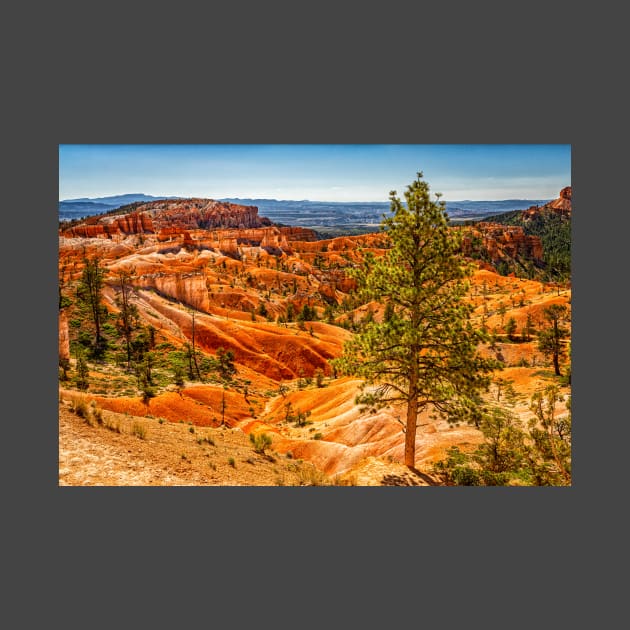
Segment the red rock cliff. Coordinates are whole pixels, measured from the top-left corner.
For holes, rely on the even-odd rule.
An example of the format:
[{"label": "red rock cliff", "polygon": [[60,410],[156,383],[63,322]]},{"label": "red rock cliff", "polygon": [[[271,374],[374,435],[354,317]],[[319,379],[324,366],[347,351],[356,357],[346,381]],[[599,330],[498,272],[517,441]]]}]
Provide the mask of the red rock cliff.
[{"label": "red rock cliff", "polygon": [[69,360],[70,358],[69,333],[68,320],[65,312],[61,311],[59,314],[58,324],[59,332],[59,358]]},{"label": "red rock cliff", "polygon": [[561,190],[558,198],[542,206],[533,206],[523,211],[522,215],[524,219],[532,218],[541,212],[550,211],[558,213],[567,217],[570,217],[572,212],[572,187],[568,186]]},{"label": "red rock cliff", "polygon": [[485,250],[493,263],[508,258],[514,258],[521,256],[533,259],[537,261],[542,261],[543,251],[542,243],[539,237],[526,235],[522,227],[518,226],[506,226],[501,224],[488,222],[479,222],[472,228],[467,229],[462,242],[462,252],[466,255],[471,255],[474,251]]},{"label": "red rock cliff", "polygon": [[247,206],[205,199],[189,199],[185,200],[162,200],[141,205],[128,214],[120,215],[104,215],[89,218],[80,224],[61,231],[61,235],[67,237],[110,237],[114,235],[143,234],[160,233],[160,239],[166,240],[170,236],[182,233],[186,230],[221,228],[251,229],[271,226],[272,222],[268,218],[258,216],[258,208],[254,206]]}]

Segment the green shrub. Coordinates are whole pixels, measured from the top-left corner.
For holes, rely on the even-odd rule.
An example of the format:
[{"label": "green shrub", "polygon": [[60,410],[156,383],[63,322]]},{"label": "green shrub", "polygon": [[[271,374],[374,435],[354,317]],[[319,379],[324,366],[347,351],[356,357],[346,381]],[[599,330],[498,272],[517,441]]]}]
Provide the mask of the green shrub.
[{"label": "green shrub", "polygon": [[311,415],[311,411],[304,412],[298,411],[295,421],[295,427],[303,427],[307,425],[312,423],[312,421],[308,420],[309,416]]},{"label": "green shrub", "polygon": [[322,369],[318,368],[315,372],[316,385],[319,389],[320,388],[324,386],[324,374]]},{"label": "green shrub", "polygon": [[272,442],[272,438],[265,433],[255,435],[251,432],[249,438],[252,443],[254,447],[255,452],[260,454],[264,454],[266,449],[270,447]]}]

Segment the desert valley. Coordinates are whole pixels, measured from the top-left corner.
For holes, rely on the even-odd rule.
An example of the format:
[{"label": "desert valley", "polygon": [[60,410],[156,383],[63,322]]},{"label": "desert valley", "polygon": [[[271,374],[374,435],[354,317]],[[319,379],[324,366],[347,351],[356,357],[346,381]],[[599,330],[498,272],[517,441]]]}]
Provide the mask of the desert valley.
[{"label": "desert valley", "polygon": [[[471,324],[487,332],[478,352],[496,362],[483,402],[507,414],[486,431],[473,422],[451,423],[424,410],[418,418],[414,467],[405,466],[404,405],[364,409],[356,401],[362,379],[339,371],[332,361],[342,355],[345,344],[369,323],[388,317],[384,303],[361,300],[352,270],[362,265],[369,255],[379,260],[391,246],[386,232],[326,238],[308,228],[275,224],[259,214],[257,207],[197,198],[137,202],[96,216],[59,223],[59,485],[494,485],[518,485],[570,483],[552,440],[539,448],[551,450],[530,478],[516,475],[466,477],[491,450],[498,475],[498,450],[515,459],[511,421],[536,444],[546,430],[570,432],[570,251],[571,187],[565,187],[551,203],[448,228],[461,234],[461,257],[474,266],[466,301],[472,307]],[[471,457],[463,467],[462,453]],[[555,330],[554,347],[548,335]]]}]

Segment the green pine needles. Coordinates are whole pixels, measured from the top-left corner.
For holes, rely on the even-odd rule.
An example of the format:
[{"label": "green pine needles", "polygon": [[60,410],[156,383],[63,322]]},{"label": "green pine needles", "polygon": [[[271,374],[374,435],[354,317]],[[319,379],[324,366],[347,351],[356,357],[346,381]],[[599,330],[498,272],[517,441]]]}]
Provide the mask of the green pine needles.
[{"label": "green pine needles", "polygon": [[381,408],[397,402],[406,403],[405,442],[405,465],[415,466],[415,450],[418,415],[427,408],[453,422],[474,420],[479,414],[480,392],[488,389],[490,372],[497,366],[496,362],[479,356],[478,345],[487,338],[482,331],[474,328],[470,320],[472,307],[464,301],[472,268],[463,261],[460,252],[460,235],[449,228],[445,202],[431,199],[429,186],[420,172],[406,190],[404,206],[394,190],[390,194],[392,216],[383,219],[381,227],[389,236],[391,247],[381,259],[368,255],[363,266],[355,271],[361,300],[374,300],[386,306],[386,315],[381,322],[367,321],[344,347],[343,355],[331,363],[339,372],[364,378],[364,386],[356,402],[370,409]]}]

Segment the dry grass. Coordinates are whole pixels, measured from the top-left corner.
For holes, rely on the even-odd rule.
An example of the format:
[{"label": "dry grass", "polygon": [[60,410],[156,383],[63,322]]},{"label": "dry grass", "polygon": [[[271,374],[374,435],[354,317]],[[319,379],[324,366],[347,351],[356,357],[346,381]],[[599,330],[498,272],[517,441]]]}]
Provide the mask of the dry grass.
[{"label": "dry grass", "polygon": [[238,429],[204,429],[204,435],[190,434],[188,425],[144,418],[107,411],[103,412],[102,425],[88,423],[73,411],[75,404],[61,402],[59,406],[59,485],[146,486],[150,485],[183,486],[226,485],[230,486],[323,485],[333,483],[322,473],[317,471],[311,464],[285,459],[279,461],[267,456],[252,456],[252,446],[248,436]]}]

